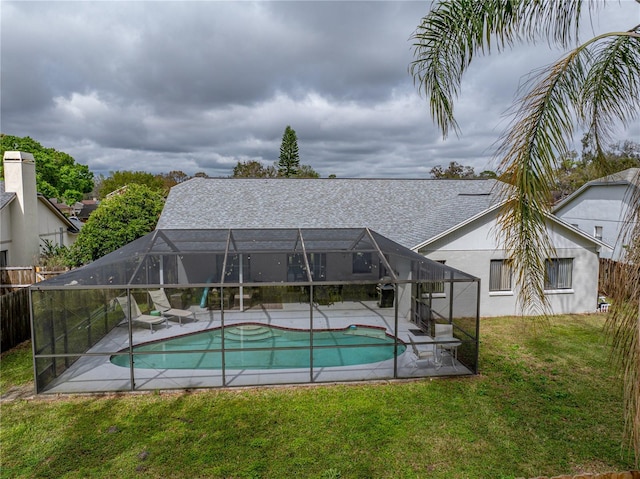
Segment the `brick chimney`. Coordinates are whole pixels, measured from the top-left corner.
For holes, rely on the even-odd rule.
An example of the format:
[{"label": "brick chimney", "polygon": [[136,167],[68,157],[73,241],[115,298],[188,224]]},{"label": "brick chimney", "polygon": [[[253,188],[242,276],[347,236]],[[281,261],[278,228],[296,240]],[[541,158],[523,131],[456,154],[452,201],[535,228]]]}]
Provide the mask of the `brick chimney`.
[{"label": "brick chimney", "polygon": [[9,256],[9,264],[19,266],[37,265],[40,251],[39,238],[38,204],[36,184],[35,161],[32,154],[18,151],[6,151],[3,158],[4,166],[5,192],[16,192],[16,199],[11,204],[11,240]]}]

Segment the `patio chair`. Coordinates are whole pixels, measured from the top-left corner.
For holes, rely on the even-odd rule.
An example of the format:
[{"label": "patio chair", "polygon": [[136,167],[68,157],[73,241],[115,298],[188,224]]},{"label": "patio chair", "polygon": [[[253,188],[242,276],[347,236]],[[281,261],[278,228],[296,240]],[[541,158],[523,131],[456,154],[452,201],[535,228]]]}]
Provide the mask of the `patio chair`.
[{"label": "patio chair", "polygon": [[134,323],[151,327],[150,328],[153,334],[153,326],[163,323],[168,327],[167,318],[162,316],[157,316],[142,314],[136,301],[132,297],[131,304],[131,309],[129,306],[129,302],[128,297],[124,297],[120,296],[115,298],[119,304],[125,315],[126,319]]},{"label": "patio chair", "polygon": [[148,292],[151,299],[156,310],[160,311],[162,315],[172,320],[177,319],[181,327],[183,318],[189,318],[196,322],[196,317],[193,311],[181,309],[173,308],[172,307],[163,289],[159,289],[157,290],[149,290]]},{"label": "patio chair", "polygon": [[435,340],[438,344],[437,346],[440,351],[440,368],[442,365],[442,351],[446,350],[451,358],[451,364],[454,369],[457,370],[457,348],[461,345],[461,341],[453,336],[453,324],[435,324]]},{"label": "patio chair", "polygon": [[413,352],[414,356],[415,356],[414,365],[415,368],[424,367],[435,364],[435,349],[433,344],[429,344],[425,345],[428,349],[418,349],[417,345],[414,341],[411,335],[409,338]]}]

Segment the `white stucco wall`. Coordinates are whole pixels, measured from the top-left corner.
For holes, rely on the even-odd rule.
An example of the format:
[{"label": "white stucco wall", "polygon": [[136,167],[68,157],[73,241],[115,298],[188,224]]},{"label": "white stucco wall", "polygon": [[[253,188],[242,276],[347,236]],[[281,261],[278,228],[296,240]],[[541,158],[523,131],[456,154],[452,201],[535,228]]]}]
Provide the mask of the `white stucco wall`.
[{"label": "white stucco wall", "polygon": [[63,223],[59,217],[40,201],[38,203],[38,221],[40,244],[42,248],[42,240],[48,240],[57,245],[62,245],[68,247],[75,242],[77,238],[77,234],[69,233],[67,225]]},{"label": "white stucco wall", "polygon": [[0,251],[7,251],[7,264],[10,265],[11,263],[11,250],[12,246],[11,231],[11,222],[10,205],[6,205],[0,212]]},{"label": "white stucco wall", "polygon": [[[520,311],[517,302],[517,292],[489,292],[489,282],[490,260],[495,259],[506,259],[505,251],[500,248],[494,232],[496,227],[495,214],[490,214],[423,248],[419,252],[429,258],[440,261],[444,260],[446,265],[456,268],[481,279],[480,301],[480,315],[484,317],[525,314],[532,313]],[[551,291],[546,294],[553,314],[594,312],[596,308],[599,263],[595,245],[570,230],[554,222],[549,222],[549,228],[551,240],[556,250],[558,258],[573,258],[572,288],[568,290]]]},{"label": "white stucco wall", "polygon": [[622,223],[629,207],[627,194],[629,190],[627,184],[608,184],[604,185],[593,185],[587,188],[580,194],[568,202],[556,211],[555,215],[568,223],[576,226],[590,236],[595,236],[596,225],[602,227],[602,241],[615,247],[613,252],[605,249],[601,252],[601,257],[619,260],[622,252],[622,243],[619,239]]}]

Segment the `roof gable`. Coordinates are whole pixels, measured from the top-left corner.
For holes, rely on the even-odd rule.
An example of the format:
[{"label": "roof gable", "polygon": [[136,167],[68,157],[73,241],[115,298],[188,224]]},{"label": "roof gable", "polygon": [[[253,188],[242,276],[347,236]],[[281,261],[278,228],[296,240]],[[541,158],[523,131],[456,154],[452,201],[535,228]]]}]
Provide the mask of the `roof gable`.
[{"label": "roof gable", "polygon": [[51,211],[58,220],[66,227],[68,232],[74,233],[78,233],[79,231],[78,227],[72,222],[71,222],[69,218],[63,214],[57,206],[43,195],[38,193],[38,199],[47,209]]},{"label": "roof gable", "polygon": [[554,213],[559,211],[572,202],[590,188],[596,186],[627,185],[640,188],[640,168],[631,168],[600,178],[587,182],[577,190],[556,204],[553,209]]},{"label": "roof gable", "polygon": [[[415,248],[417,250],[428,247],[441,240],[448,241],[453,235],[457,234],[466,227],[470,225],[485,221],[489,218],[494,219],[498,216],[500,208],[504,203],[499,203],[475,216],[470,218],[466,221],[459,223],[452,228],[425,241]],[[589,235],[560,218],[552,214],[545,214],[547,221],[547,227],[553,226],[558,227],[563,231],[579,237],[582,242],[602,248],[612,249],[612,246]],[[495,229],[497,235],[500,229]]]},{"label": "roof gable", "polygon": [[157,229],[264,228],[370,228],[410,249],[430,238],[441,233],[489,208],[498,201],[500,183],[495,180],[414,180],[384,179],[213,179],[195,178],[172,188],[158,223]]}]

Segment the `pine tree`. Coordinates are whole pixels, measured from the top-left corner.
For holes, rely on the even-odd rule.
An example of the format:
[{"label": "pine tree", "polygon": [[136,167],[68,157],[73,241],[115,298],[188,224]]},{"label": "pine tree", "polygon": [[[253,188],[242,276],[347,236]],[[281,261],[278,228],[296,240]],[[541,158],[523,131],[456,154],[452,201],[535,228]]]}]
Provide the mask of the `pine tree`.
[{"label": "pine tree", "polygon": [[296,132],[288,125],[285,129],[280,149],[280,154],[278,164],[278,176],[290,178],[297,176],[300,165],[299,153],[298,148]]}]

